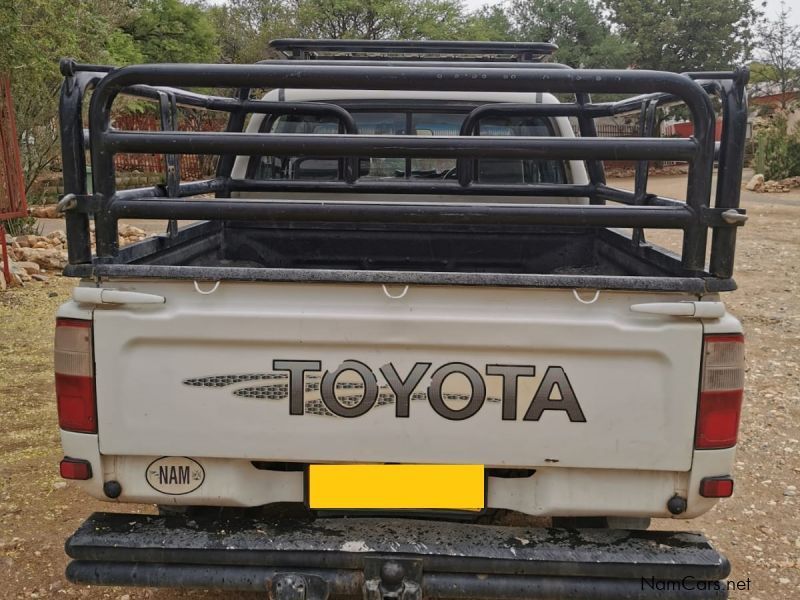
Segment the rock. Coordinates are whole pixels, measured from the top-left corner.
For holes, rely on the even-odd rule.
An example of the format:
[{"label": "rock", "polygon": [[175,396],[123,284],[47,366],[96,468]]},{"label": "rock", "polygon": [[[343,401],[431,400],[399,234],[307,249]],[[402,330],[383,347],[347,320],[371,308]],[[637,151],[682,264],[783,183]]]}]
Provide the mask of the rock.
[{"label": "rock", "polygon": [[42,267],[48,269],[63,269],[67,262],[66,257],[64,252],[55,248],[28,248],[22,247],[19,251],[22,260],[37,263]]},{"label": "rock", "polygon": [[23,269],[29,273],[29,274],[38,273],[42,270],[38,263],[29,261],[19,261],[14,263],[14,266]]},{"label": "rock", "polygon": [[15,275],[19,278],[21,282],[27,282],[31,281],[31,276],[26,270],[16,267],[16,263],[11,264],[11,270],[12,276]]},{"label": "rock", "polygon": [[119,600],[131,600],[131,596],[129,594],[125,594],[121,596],[120,595]]},{"label": "rock", "polygon": [[787,497],[791,497],[796,496],[797,492],[792,489],[788,488],[783,491],[783,495]]},{"label": "rock", "polygon": [[21,278],[19,274],[12,269],[11,272],[11,280],[9,283],[9,287],[22,287],[23,283]]},{"label": "rock", "polygon": [[57,481],[52,486],[54,490],[60,490],[66,488],[67,484],[65,481]]},{"label": "rock", "polygon": [[49,292],[48,295],[48,297],[53,298],[58,296],[58,293],[56,292]]},{"label": "rock", "polygon": [[33,273],[35,274],[31,274],[31,279],[36,281],[45,282],[49,281],[49,277],[45,275],[38,273]]},{"label": "rock", "polygon": [[37,206],[29,208],[29,214],[36,218],[58,218],[60,215],[58,208],[56,204],[52,204],[50,205]]},{"label": "rock", "polygon": [[748,182],[745,186],[747,190],[752,191],[759,192],[763,190],[765,179],[763,174],[755,174]]},{"label": "rock", "polygon": [[39,242],[38,236],[32,235],[20,235],[15,238],[15,242],[21,247],[32,247],[38,240]]},{"label": "rock", "polygon": [[127,224],[122,224],[119,229],[119,234],[124,237],[145,237],[147,232],[137,227]]}]

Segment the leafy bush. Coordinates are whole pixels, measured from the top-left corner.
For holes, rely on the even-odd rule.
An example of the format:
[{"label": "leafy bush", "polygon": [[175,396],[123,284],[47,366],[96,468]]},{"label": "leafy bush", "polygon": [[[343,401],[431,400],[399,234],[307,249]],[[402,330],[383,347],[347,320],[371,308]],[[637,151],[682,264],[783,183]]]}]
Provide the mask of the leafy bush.
[{"label": "leafy bush", "polygon": [[774,116],[770,124],[756,133],[756,154],[755,161],[756,171],[763,174],[767,180],[778,180],[794,176],[800,176],[800,129],[796,127],[790,132],[785,114],[779,113]]}]

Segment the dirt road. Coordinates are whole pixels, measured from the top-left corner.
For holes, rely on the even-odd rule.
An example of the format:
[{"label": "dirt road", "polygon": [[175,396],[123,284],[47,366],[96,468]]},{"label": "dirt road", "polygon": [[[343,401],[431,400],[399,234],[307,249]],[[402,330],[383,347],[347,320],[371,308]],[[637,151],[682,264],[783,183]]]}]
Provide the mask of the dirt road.
[{"label": "dirt road", "polygon": [[[737,482],[736,495],[705,516],[693,521],[657,521],[655,527],[704,530],[733,563],[732,580],[749,580],[749,590],[736,592],[730,597],[745,600],[792,600],[800,596],[800,415],[800,195],[745,195],[744,204],[752,218],[739,237],[737,268],[739,290],[726,296],[726,301],[744,323],[748,338],[747,394],[735,474]],[[51,365],[53,316],[58,305],[65,301],[74,282],[56,276],[47,284],[30,285],[23,290],[0,294],[0,500],[0,598],[56,598],[63,597],[164,600],[189,597],[212,599],[251,596],[214,593],[83,587],[68,584],[64,578],[63,540],[94,510],[114,510],[114,505],[91,500],[60,480],[57,466],[60,458]],[[664,194],[682,186],[681,178],[661,178],[652,182],[652,189]],[[619,179],[614,183],[625,186],[631,182]],[[137,510],[153,511],[145,505]]]}]

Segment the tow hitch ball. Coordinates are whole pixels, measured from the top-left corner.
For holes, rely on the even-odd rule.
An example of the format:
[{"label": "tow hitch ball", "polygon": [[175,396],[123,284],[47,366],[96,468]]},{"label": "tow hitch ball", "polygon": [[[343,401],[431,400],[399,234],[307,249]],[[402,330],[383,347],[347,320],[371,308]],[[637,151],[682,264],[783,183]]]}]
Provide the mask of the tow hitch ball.
[{"label": "tow hitch ball", "polygon": [[364,600],[422,600],[421,582],[422,578],[422,564],[421,560],[388,558],[368,558],[365,562]]},{"label": "tow hitch ball", "polygon": [[[421,584],[422,570],[422,562],[418,560],[374,557],[366,557],[364,561],[364,572],[363,595],[364,600],[422,600]],[[270,600],[327,600],[330,592],[328,584],[323,578],[316,575],[299,573],[278,574],[270,580],[268,587]]]}]

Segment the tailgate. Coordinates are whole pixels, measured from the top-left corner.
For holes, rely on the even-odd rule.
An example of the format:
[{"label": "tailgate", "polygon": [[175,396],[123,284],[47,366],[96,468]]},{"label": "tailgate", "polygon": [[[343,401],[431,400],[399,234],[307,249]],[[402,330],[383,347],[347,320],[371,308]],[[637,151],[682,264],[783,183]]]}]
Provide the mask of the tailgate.
[{"label": "tailgate", "polygon": [[571,290],[414,286],[401,299],[402,286],[306,283],[222,283],[212,295],[198,295],[191,282],[144,282],[117,286],[166,296],[164,305],[101,307],[93,312],[100,452],[112,455],[168,455],[310,462],[474,463],[496,466],[548,466],[685,471],[691,464],[703,326],[698,320],[631,313],[631,304],[689,299],[679,294],[602,292],[593,304],[579,303]]}]

